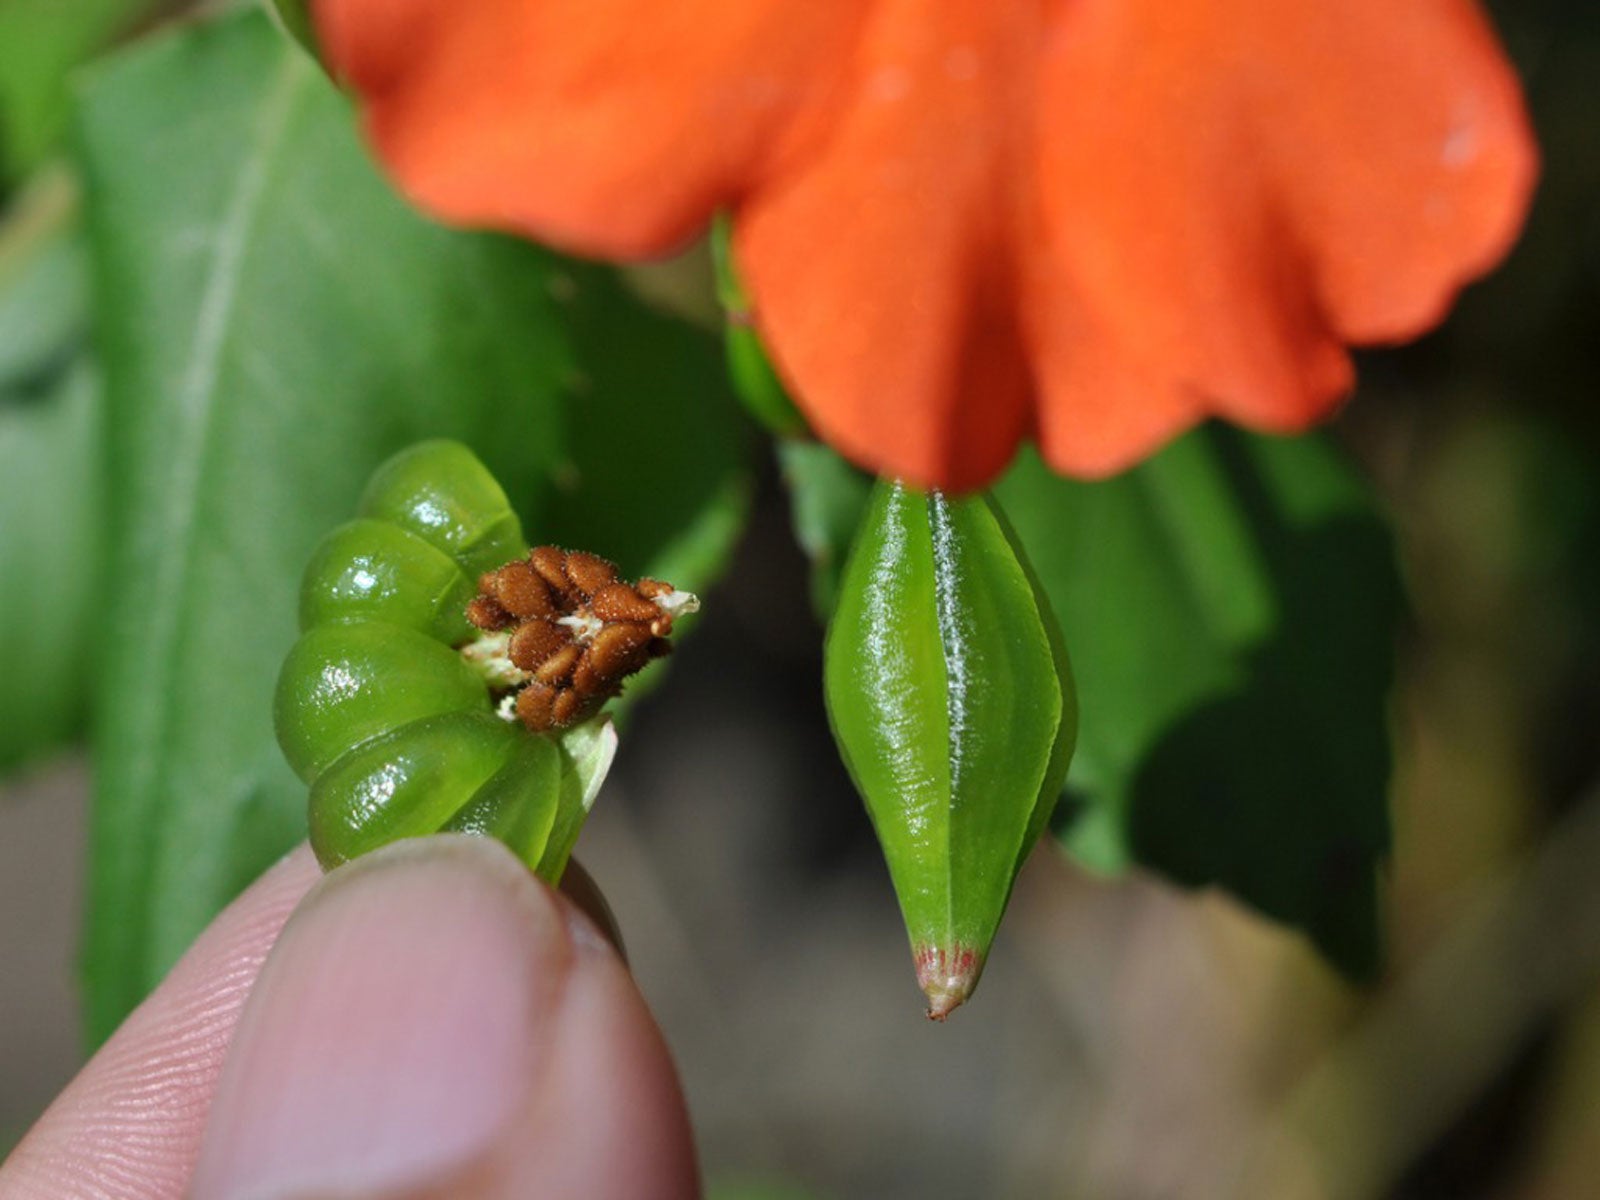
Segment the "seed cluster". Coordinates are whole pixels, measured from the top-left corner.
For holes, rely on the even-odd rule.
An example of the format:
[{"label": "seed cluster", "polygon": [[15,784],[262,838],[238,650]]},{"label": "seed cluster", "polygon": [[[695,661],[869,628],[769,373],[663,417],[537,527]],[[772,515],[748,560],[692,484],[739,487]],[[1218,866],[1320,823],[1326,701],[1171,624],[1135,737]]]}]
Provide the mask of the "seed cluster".
[{"label": "seed cluster", "polygon": [[620,691],[624,680],[652,660],[668,653],[676,599],[693,600],[665,583],[646,578],[633,585],[619,579],[616,565],[595,555],[543,546],[479,578],[479,593],[465,610],[470,623],[489,633],[509,633],[507,653],[512,665],[528,678],[515,686],[514,713],[524,726],[537,733],[565,727],[589,717]]}]

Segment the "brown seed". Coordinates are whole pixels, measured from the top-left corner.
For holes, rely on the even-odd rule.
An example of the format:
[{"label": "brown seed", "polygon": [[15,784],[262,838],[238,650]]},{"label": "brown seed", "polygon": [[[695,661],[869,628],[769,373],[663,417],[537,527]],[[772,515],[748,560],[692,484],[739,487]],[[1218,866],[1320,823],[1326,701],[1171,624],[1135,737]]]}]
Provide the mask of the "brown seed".
[{"label": "brown seed", "polygon": [[526,561],[519,560],[510,563],[494,573],[489,591],[504,609],[519,618],[558,616],[548,586]]},{"label": "brown seed", "polygon": [[556,697],[555,690],[533,681],[526,686],[518,693],[515,706],[516,714],[525,727],[534,732],[543,732],[551,728],[553,723],[553,703]]},{"label": "brown seed", "polygon": [[566,554],[560,548],[546,545],[534,548],[528,556],[529,563],[551,588],[559,601],[567,598],[571,586],[564,569]]},{"label": "brown seed", "polygon": [[[645,578],[636,587],[619,579],[615,565],[596,555],[546,545],[478,579],[480,593],[467,607],[467,617],[481,629],[511,631],[505,652],[512,664],[533,677],[516,695],[514,712],[523,725],[536,733],[559,729],[591,716],[620,691],[625,678],[671,648],[665,639],[674,625],[673,617],[652,601],[675,591],[669,583]],[[574,616],[581,632],[575,633],[557,619]]]},{"label": "brown seed", "polygon": [[613,583],[603,588],[593,596],[590,606],[595,616],[606,622],[649,622],[662,615],[659,607],[645,599],[624,583]]},{"label": "brown seed", "polygon": [[618,682],[627,675],[640,668],[648,659],[648,646],[652,637],[647,628],[637,624],[617,624],[606,626],[596,635],[589,648],[588,660],[595,675],[610,683]]},{"label": "brown seed", "polygon": [[514,618],[508,613],[491,597],[480,595],[469,603],[465,615],[474,626],[487,631],[498,631],[514,623]]},{"label": "brown seed", "polygon": [[575,644],[569,643],[549,656],[534,672],[536,681],[555,687],[570,678],[584,652],[582,648]]},{"label": "brown seed", "polygon": [[627,671],[620,676],[605,674],[596,668],[594,655],[590,653],[585,655],[574,672],[569,687],[579,695],[599,704],[620,693]]},{"label": "brown seed", "polygon": [[604,693],[609,683],[595,672],[591,655],[585,654],[577,666],[569,683],[569,688],[581,696],[590,697]]},{"label": "brown seed", "polygon": [[525,622],[512,634],[509,645],[509,656],[513,664],[521,670],[532,672],[563,647],[571,643],[571,635],[566,628],[548,621],[535,618]]},{"label": "brown seed", "polygon": [[584,715],[581,698],[570,689],[562,689],[555,694],[551,711],[552,727],[564,727],[572,723]]},{"label": "brown seed", "polygon": [[568,552],[564,564],[567,577],[586,595],[592,596],[603,588],[617,581],[617,569],[614,564],[596,555],[584,552]]}]

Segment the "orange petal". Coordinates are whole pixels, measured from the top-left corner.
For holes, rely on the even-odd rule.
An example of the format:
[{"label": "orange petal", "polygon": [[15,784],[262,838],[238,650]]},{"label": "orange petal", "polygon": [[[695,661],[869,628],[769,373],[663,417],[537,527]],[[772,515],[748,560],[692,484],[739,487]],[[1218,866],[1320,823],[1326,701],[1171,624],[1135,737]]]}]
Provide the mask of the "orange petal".
[{"label": "orange petal", "polygon": [[1012,121],[1028,94],[1027,65],[1040,30],[1036,5],[881,0],[864,29],[837,121],[817,148],[757,193],[738,213],[736,248],[762,333],[816,430],[832,445],[867,468],[920,485],[962,489],[984,484],[1002,469],[1031,425],[1028,402],[1032,390],[1016,320],[1011,261],[1013,183],[1020,147]]},{"label": "orange petal", "polygon": [[1118,470],[1204,414],[1219,413],[1261,429],[1297,430],[1325,413],[1352,382],[1341,342],[1400,341],[1438,322],[1460,285],[1498,262],[1521,226],[1536,169],[1536,155],[1515,80],[1478,11],[1464,0],[1343,0],[1313,5],[1266,0],[1080,0],[1062,7],[1043,53],[1035,134],[1040,175],[1023,295],[1042,397],[1039,437],[1056,468],[1085,475]]},{"label": "orange petal", "polygon": [[334,71],[361,95],[369,135],[384,162],[415,203],[448,221],[516,230],[579,252],[614,258],[666,252],[695,233],[718,207],[753,184],[788,151],[826,100],[853,40],[861,6],[851,0],[739,0],[407,0],[315,0],[314,15],[322,49]]}]

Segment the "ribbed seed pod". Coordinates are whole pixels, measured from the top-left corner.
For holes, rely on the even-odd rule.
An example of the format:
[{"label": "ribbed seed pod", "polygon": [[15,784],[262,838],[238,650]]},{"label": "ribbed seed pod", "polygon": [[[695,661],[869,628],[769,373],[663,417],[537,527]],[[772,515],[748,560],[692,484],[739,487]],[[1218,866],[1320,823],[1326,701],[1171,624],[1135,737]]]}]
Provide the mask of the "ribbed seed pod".
[{"label": "ribbed seed pod", "polygon": [[615,567],[597,556],[544,547],[528,552],[517,519],[498,484],[470,451],[454,442],[432,441],[405,450],[378,469],[363,498],[360,517],[330,532],[311,556],[300,592],[301,637],[284,661],[275,698],[275,721],[284,756],[310,786],[310,833],[319,860],[327,868],[395,839],[451,829],[496,835],[550,882],[558,880],[614,752],[615,735],[599,708],[651,654],[620,659],[609,647],[618,637],[663,653],[647,624],[612,625],[589,609],[596,594],[632,599],[629,615],[666,621],[693,600],[668,588],[649,601],[618,581]]},{"label": "ribbed seed pod", "polygon": [[933,1017],[941,1019],[972,994],[1022,861],[1042,832],[1065,776],[1076,734],[1076,704],[1070,672],[1055,619],[998,510],[986,495],[955,499],[882,481],[876,486],[845,572],[825,651],[826,696],[836,741],[871,814],[902,907],[918,975]]}]

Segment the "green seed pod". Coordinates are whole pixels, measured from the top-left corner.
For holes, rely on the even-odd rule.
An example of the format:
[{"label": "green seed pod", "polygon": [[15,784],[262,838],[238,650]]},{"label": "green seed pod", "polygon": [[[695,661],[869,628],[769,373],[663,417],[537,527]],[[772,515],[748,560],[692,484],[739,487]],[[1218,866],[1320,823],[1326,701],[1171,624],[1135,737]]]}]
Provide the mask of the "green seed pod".
[{"label": "green seed pod", "polygon": [[473,631],[464,611],[476,593],[476,584],[449,555],[409,531],[385,521],[358,519],[331,531],[318,546],[306,568],[300,596],[300,624],[302,629],[335,621],[380,620],[426,633],[452,646],[468,639]]},{"label": "green seed pod", "polygon": [[1043,830],[1065,776],[1076,735],[1076,702],[1070,671],[1054,616],[994,502],[985,495],[956,499],[880,480],[875,488],[846,568],[825,651],[826,697],[835,738],[874,822],[901,905],[930,1016],[941,1019],[971,995],[1021,864]]},{"label": "green seed pod", "polygon": [[310,783],[351,746],[422,718],[487,704],[485,681],[450,647],[423,634],[381,621],[317,625],[302,635],[287,657],[275,698],[275,721],[283,754],[301,777]]},{"label": "green seed pod", "polygon": [[[486,710],[449,712],[404,724],[356,744],[315,778],[311,792],[310,815],[313,845],[329,848],[330,853],[318,856],[328,865],[354,857],[400,838],[426,835],[445,828],[509,762],[517,748],[518,732]],[[513,825],[519,813],[496,814],[499,825]]]},{"label": "green seed pod", "polygon": [[331,531],[313,552],[302,582],[299,611],[302,635],[287,655],[275,696],[275,723],[284,756],[310,786],[310,836],[319,861],[328,868],[396,839],[446,830],[476,832],[501,839],[545,879],[557,882],[614,754],[616,735],[600,709],[630,673],[665,651],[675,615],[694,608],[694,598],[655,581],[625,584],[606,560],[545,546],[529,552],[503,490],[471,452],[452,441],[414,445],[378,468],[361,502],[361,516]]},{"label": "green seed pod", "polygon": [[375,472],[360,502],[360,516],[387,521],[406,529],[455,559],[470,577],[489,571],[526,552],[520,524],[502,489],[472,452],[459,443],[436,439],[418,444],[393,456]]},{"label": "green seed pod", "polygon": [[553,830],[559,798],[560,756],[549,738],[537,737],[518,740],[522,743],[512,748],[495,774],[483,783],[443,826],[444,830],[479,834],[498,838],[525,860],[538,864]]}]

